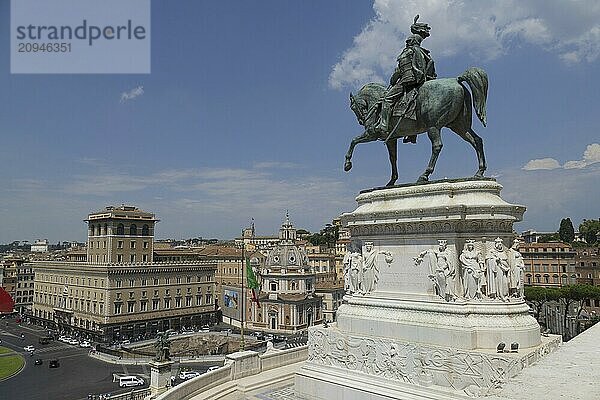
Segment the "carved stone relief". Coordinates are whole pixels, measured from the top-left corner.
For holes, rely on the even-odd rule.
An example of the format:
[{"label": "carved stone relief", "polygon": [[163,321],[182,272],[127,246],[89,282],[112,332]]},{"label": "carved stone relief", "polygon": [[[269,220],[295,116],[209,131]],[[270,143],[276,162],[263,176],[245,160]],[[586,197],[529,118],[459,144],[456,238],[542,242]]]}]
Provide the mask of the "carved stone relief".
[{"label": "carved stone relief", "polygon": [[459,299],[469,300],[496,299],[506,302],[513,298],[523,299],[523,278],[524,264],[522,255],[517,251],[519,243],[516,238],[510,249],[506,249],[501,238],[496,238],[494,242],[477,242],[473,240],[467,240],[461,254],[457,257],[448,244],[446,240],[439,240],[437,248],[423,251],[414,258],[415,266],[429,268],[429,277],[432,283],[436,294],[447,301],[455,301]]},{"label": "carved stone relief", "polygon": [[323,365],[346,369],[401,382],[425,386],[435,385],[452,388],[472,396],[479,396],[493,393],[497,389],[509,378],[513,377],[521,370],[558,346],[558,343],[551,342],[541,347],[540,351],[520,357],[512,357],[494,353],[486,353],[425,345],[421,344],[395,341],[374,337],[351,337],[335,329],[319,329],[310,329],[308,342],[309,350],[308,362]]}]

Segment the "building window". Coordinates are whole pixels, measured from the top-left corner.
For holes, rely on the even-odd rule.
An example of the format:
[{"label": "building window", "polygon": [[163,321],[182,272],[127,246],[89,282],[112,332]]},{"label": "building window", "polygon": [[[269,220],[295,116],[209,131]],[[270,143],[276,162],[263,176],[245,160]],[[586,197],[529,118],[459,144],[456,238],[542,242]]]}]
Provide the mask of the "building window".
[{"label": "building window", "polygon": [[131,263],[135,263],[136,259],[136,255],[134,254],[130,254],[130,261]]},{"label": "building window", "polygon": [[155,285],[159,285],[159,280],[158,278],[154,278],[153,280],[153,284]]},{"label": "building window", "polygon": [[118,224],[117,229],[117,235],[124,235],[124,225],[122,224]]},{"label": "building window", "polygon": [[176,280],[176,281],[179,285],[181,282],[181,277],[177,277]]},{"label": "building window", "polygon": [[146,301],[142,301],[141,303],[140,301],[140,311],[143,312],[147,311],[147,303]]},{"label": "building window", "polygon": [[192,302],[192,298],[190,297],[186,297],[186,307],[190,307]]},{"label": "building window", "polygon": [[[142,236],[149,236],[149,226],[145,224],[145,225],[142,226]],[[146,241],[145,243],[147,243]]]},{"label": "building window", "polygon": [[148,241],[144,241],[143,243],[143,247],[144,249],[148,249],[149,247],[149,243]]},{"label": "building window", "polygon": [[165,291],[165,295],[168,296],[170,295],[170,289],[166,289]]},{"label": "building window", "polygon": [[205,303],[208,304],[212,304],[212,294],[206,294],[205,300],[206,299]]},{"label": "building window", "polygon": [[136,247],[136,243],[135,241],[131,241],[130,243],[130,247],[131,249],[135,249]]},{"label": "building window", "polygon": [[180,299],[179,297],[175,299],[175,307],[179,308],[180,306],[181,308],[181,297]]},{"label": "building window", "polygon": [[191,276],[187,276],[186,279],[186,283],[190,283],[191,281]]},{"label": "building window", "polygon": [[159,306],[159,304],[160,300],[158,299],[153,299],[152,304],[152,309],[154,310],[158,310]]},{"label": "building window", "polygon": [[133,302],[129,302],[128,305],[128,313],[132,313],[135,312],[135,303]]},{"label": "building window", "polygon": [[141,280],[141,284],[142,286],[146,286],[147,284],[147,280],[146,278],[142,278]]},{"label": "building window", "polygon": [[117,261],[118,263],[122,263],[123,261],[123,255],[121,254],[117,254]]},{"label": "building window", "polygon": [[143,262],[148,262],[148,256],[147,254],[143,254],[142,256]]},{"label": "building window", "polygon": [[122,312],[122,304],[120,303],[115,303],[114,306],[114,314],[121,314]]},{"label": "building window", "polygon": [[130,287],[134,287],[135,285],[135,280],[133,279],[129,279],[129,285]]},{"label": "building window", "polygon": [[118,249],[122,249],[123,247],[124,242],[122,240],[118,240],[120,241],[117,241],[117,247]]},{"label": "building window", "polygon": [[130,227],[130,232],[129,232],[131,236],[136,236],[137,234],[137,228],[135,224],[132,224]]},{"label": "building window", "polygon": [[171,278],[167,277],[165,279],[165,284],[170,284],[170,279]]},{"label": "building window", "polygon": [[[115,281],[116,285],[116,287],[122,287],[122,282],[120,279]],[[117,296],[119,295],[118,293]]]},{"label": "building window", "polygon": [[170,309],[170,299],[164,299],[164,308],[168,309],[169,307]]},{"label": "building window", "polygon": [[201,295],[197,295],[196,298],[196,305],[199,306],[202,304],[202,297]]}]

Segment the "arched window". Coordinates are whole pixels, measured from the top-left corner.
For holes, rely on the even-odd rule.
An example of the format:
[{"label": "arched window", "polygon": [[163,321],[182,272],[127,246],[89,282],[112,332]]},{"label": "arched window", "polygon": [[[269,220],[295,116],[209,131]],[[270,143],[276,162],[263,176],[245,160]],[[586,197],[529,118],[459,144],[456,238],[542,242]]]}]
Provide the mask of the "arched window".
[{"label": "arched window", "polygon": [[94,236],[95,234],[95,225],[91,224],[90,227],[90,236]]},{"label": "arched window", "polygon": [[117,235],[124,235],[124,225],[122,224],[118,224],[117,229]]},{"label": "arched window", "polygon": [[137,228],[135,224],[132,224],[130,227],[130,235],[134,236],[137,235]]},{"label": "arched window", "polygon": [[142,236],[149,236],[149,226],[145,224],[144,226],[143,224],[142,231]]},{"label": "arched window", "polygon": [[108,226],[105,222],[104,226],[104,230],[103,234],[106,235],[108,235]]}]

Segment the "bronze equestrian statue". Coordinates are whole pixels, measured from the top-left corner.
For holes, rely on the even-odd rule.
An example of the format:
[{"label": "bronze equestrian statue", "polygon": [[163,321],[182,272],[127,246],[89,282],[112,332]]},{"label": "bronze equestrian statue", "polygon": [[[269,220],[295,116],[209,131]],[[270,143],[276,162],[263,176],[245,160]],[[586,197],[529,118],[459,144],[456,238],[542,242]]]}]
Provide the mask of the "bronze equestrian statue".
[{"label": "bronze equestrian statue", "polygon": [[[426,24],[417,23],[418,14],[411,28],[412,35],[406,40],[406,47],[397,58],[398,65],[390,80],[389,88],[377,83],[370,83],[362,87],[356,95],[350,94],[350,106],[358,121],[366,130],[352,140],[345,158],[344,170],[349,171],[352,167],[351,159],[354,148],[357,144],[380,140],[384,141],[387,147],[392,171],[391,178],[386,186],[393,186],[398,178],[397,165],[397,139],[403,137],[405,142],[415,143],[416,135],[427,132],[432,145],[432,153],[428,166],[419,178],[418,182],[428,181],[430,175],[434,170],[442,145],[440,130],[446,126],[474,147],[480,165],[474,177],[481,178],[486,170],[486,165],[482,139],[472,129],[472,109],[473,105],[480,121],[486,127],[486,103],[488,87],[488,77],[484,70],[474,67],[469,68],[457,78],[436,79],[434,63],[428,51],[420,46],[422,40],[429,36],[430,27]],[[472,91],[472,95],[462,83],[467,83]]]}]

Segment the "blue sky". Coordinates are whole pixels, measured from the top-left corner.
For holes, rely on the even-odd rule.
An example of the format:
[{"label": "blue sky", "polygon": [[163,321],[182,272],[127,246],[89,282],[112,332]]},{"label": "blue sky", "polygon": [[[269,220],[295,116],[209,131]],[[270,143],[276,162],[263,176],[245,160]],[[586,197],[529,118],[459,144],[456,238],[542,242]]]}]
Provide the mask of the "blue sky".
[{"label": "blue sky", "polygon": [[[488,176],[495,176],[504,187],[503,198],[529,207],[517,229],[556,230],[562,217],[569,216],[577,224],[584,218],[598,218],[600,170],[599,100],[600,6],[597,1],[461,2],[448,1],[363,1],[152,1],[152,73],[145,75],[10,75],[9,0],[0,1],[0,125],[2,172],[0,176],[0,242],[46,238],[52,241],[85,239],[85,215],[110,204],[130,203],[157,214],[161,220],[156,236],[178,238],[195,236],[232,238],[254,217],[259,235],[275,233],[287,209],[296,225],[315,231],[344,211],[352,210],[358,190],[385,184],[390,176],[386,150],[382,142],[360,145],[355,149],[353,171],[344,174],[342,167],[349,140],[361,131],[348,107],[348,93],[371,81],[388,80],[414,14],[432,26],[431,36],[422,43],[432,51],[439,76],[456,76],[473,64],[485,68],[490,78],[487,129],[475,121],[474,128],[483,137],[488,161]],[[442,133],[445,146],[432,179],[469,176],[477,170],[474,151],[447,129]],[[399,145],[400,182],[413,182],[425,167],[431,149],[427,136],[420,136],[417,145]]]}]

